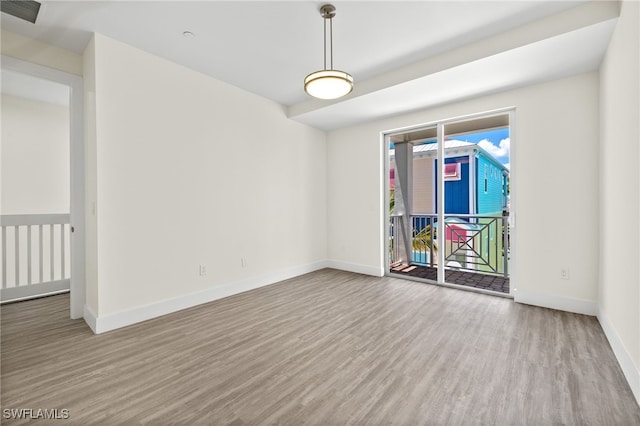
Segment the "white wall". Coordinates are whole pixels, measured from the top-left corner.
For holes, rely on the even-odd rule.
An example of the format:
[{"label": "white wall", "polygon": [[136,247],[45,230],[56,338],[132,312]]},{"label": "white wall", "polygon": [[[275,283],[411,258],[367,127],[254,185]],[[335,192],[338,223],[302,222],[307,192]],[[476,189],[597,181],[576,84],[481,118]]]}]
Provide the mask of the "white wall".
[{"label": "white wall", "polygon": [[[576,311],[595,314],[597,298],[598,254],[598,202],[598,73],[590,73],[453,104],[331,132],[328,136],[328,255],[331,263],[356,270],[383,273],[384,265],[381,253],[385,252],[382,221],[383,189],[381,131],[512,106],[516,107],[516,122],[512,139],[512,170],[513,210],[516,216],[514,248],[517,269],[513,271],[512,282],[517,289],[516,300]],[[570,268],[570,280],[560,280],[561,268]]]},{"label": "white wall", "polygon": [[600,210],[600,269],[599,318],[636,396],[640,403],[640,245],[640,172],[640,118],[640,2],[627,1],[622,4],[620,18],[601,68],[601,103],[600,190],[601,195]]},{"label": "white wall", "polygon": [[[88,188],[88,205],[97,202],[97,216],[91,216],[97,227],[97,268],[92,269],[98,289],[98,306],[92,307],[98,319],[195,294],[220,286],[285,275],[322,266],[326,256],[326,134],[286,118],[281,107],[270,101],[96,33],[87,55],[85,76],[89,93],[95,81],[95,127],[95,165],[88,161],[87,168],[95,167],[95,192]],[[207,276],[199,276],[199,264],[207,265]],[[246,267],[241,266],[241,257],[246,259]]]},{"label": "white wall", "polygon": [[69,108],[3,94],[1,111],[2,137],[0,154],[1,188],[0,214],[36,214],[69,213],[70,205],[70,151],[69,128]]}]

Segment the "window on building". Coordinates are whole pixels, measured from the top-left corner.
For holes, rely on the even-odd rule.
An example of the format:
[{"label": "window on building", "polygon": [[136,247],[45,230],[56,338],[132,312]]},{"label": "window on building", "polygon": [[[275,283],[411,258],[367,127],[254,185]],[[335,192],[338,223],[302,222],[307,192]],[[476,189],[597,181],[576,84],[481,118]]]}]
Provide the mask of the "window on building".
[{"label": "window on building", "polygon": [[487,165],[485,165],[484,168],[484,192],[485,194],[488,193],[488,178]]},{"label": "window on building", "polygon": [[452,181],[461,180],[461,167],[460,163],[450,163],[444,165],[444,181]]}]

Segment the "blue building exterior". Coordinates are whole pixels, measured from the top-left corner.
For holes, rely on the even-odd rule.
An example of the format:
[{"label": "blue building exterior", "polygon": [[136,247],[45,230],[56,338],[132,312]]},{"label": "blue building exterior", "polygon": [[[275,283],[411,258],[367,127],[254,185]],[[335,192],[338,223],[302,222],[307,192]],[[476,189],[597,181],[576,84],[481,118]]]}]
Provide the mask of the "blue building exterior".
[{"label": "blue building exterior", "polygon": [[[509,170],[492,156],[476,144],[466,143],[470,149],[462,149],[459,142],[455,149],[445,148],[445,214],[476,214],[499,215],[507,208]],[[438,160],[434,159],[434,166],[437,177]],[[457,155],[461,150],[466,155]],[[437,188],[435,184],[435,193],[437,198]],[[421,194],[415,194],[418,198]],[[437,209],[433,209],[436,214]]]},{"label": "blue building exterior", "polygon": [[476,158],[476,214],[496,214],[501,213],[506,207],[508,176],[509,171],[501,164],[497,162],[494,158],[481,151]]},{"label": "blue building exterior", "polygon": [[445,158],[445,164],[459,164],[460,172],[460,179],[448,179],[445,176],[445,213],[462,214],[471,214],[469,198],[471,189],[470,190],[469,156],[457,157]]}]

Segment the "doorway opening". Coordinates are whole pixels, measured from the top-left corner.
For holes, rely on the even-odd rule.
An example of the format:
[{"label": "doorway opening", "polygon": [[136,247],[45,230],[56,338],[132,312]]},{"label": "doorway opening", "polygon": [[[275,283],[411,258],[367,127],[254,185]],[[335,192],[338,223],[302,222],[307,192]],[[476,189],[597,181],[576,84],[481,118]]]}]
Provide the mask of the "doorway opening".
[{"label": "doorway opening", "polygon": [[[3,99],[3,131],[1,236],[2,242],[0,255],[2,262],[0,300],[4,302],[21,300],[70,290],[70,318],[83,318],[85,301],[84,228],[84,171],[83,84],[82,77],[2,55]],[[5,114],[13,114],[10,120],[5,120]]]},{"label": "doorway opening", "polygon": [[512,189],[511,180],[512,109],[443,121],[422,126],[390,132],[385,135],[389,174],[387,185],[388,203],[385,208],[387,217],[388,238],[387,273],[412,279],[503,295],[511,295],[512,241],[511,210]]},{"label": "doorway opening", "polygon": [[68,291],[70,286],[70,190],[69,87],[25,74],[7,70],[2,72],[2,204],[0,210],[2,222],[2,287],[0,291],[0,300],[4,303]]}]

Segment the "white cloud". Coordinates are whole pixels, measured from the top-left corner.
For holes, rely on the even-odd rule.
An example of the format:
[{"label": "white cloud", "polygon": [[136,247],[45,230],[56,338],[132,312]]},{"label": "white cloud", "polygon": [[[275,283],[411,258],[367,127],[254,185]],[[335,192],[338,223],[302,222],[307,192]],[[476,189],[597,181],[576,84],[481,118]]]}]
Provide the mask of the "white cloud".
[{"label": "white cloud", "polygon": [[490,140],[484,139],[477,144],[484,149],[493,156],[497,159],[504,159],[509,158],[510,152],[510,138],[506,138],[501,140],[498,146],[494,145]]}]

